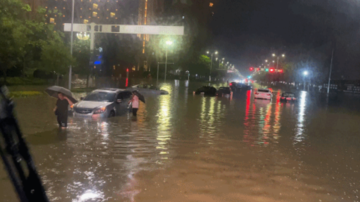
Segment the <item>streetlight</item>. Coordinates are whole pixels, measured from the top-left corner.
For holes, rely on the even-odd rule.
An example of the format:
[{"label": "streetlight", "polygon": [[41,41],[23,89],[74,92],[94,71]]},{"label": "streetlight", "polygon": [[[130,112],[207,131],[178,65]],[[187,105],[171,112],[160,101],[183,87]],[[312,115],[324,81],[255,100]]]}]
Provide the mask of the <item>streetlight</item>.
[{"label": "streetlight", "polygon": [[[73,54],[73,32],[74,16],[74,8],[75,0],[72,0],[72,9],[71,24],[71,28],[70,45],[70,51],[72,57]],[[72,65],[70,65],[69,68],[69,81],[68,86],[69,84],[69,90],[71,91],[72,70]],[[92,35],[91,37],[93,37]]]},{"label": "streetlight", "polygon": [[304,82],[304,91],[305,89],[305,77],[310,73],[308,71],[304,71],[303,73],[304,79],[303,78]]},{"label": "streetlight", "polygon": [[167,42],[166,40],[166,55],[165,68],[165,72],[164,83],[166,81],[167,67],[167,62],[168,48],[170,46],[173,44],[173,41],[168,40]]},{"label": "streetlight", "polygon": [[[272,55],[273,57],[277,57],[276,70],[277,68],[278,70],[279,61],[280,57],[278,56],[275,55],[277,54],[273,53]],[[280,55],[284,58],[285,58],[285,54]],[[273,60],[273,62],[274,62],[274,61]]]},{"label": "streetlight", "polygon": [[[211,76],[212,68],[213,56],[214,54],[217,55],[218,53],[218,51],[216,51],[213,53],[211,53],[211,63],[210,70],[209,79],[209,83],[211,80]],[[207,54],[210,54],[209,50],[208,52],[207,50]]]}]

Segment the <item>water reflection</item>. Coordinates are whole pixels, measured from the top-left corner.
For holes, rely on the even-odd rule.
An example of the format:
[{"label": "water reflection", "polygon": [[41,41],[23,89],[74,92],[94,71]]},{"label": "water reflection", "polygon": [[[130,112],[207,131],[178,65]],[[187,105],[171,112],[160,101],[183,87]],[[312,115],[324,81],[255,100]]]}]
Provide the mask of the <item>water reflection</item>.
[{"label": "water reflection", "polygon": [[299,111],[297,117],[296,133],[294,139],[294,144],[295,144],[299,143],[303,141],[305,137],[303,133],[304,131],[304,123],[305,117],[306,101],[307,93],[306,91],[302,91],[300,94],[299,103]]},{"label": "water reflection", "polygon": [[[51,110],[54,104],[51,100],[33,98],[18,100],[20,123],[25,131],[31,131],[26,134],[42,178],[52,201],[217,201],[257,201],[260,196],[263,201],[281,200],[287,201],[332,201],[345,192],[354,201],[358,195],[355,183],[360,180],[358,160],[360,152],[357,122],[359,112],[346,113],[332,109],[331,113],[322,113],[322,109],[314,110],[306,110],[315,106],[308,102],[310,96],[305,92],[301,92],[297,104],[281,104],[275,96],[273,100],[254,100],[251,91],[243,92],[232,99],[195,96],[187,94],[196,88],[192,82],[187,89],[182,81],[178,87],[172,82],[161,86],[171,95],[146,97],[146,105],[140,105],[138,120],[131,119],[128,112],[118,117],[102,121],[71,119],[71,126],[65,134],[55,132],[56,121]],[[0,195],[12,202],[17,199],[9,197],[9,183],[4,176],[0,182]],[[48,106],[48,113],[42,111],[34,121],[32,116],[39,110],[39,103],[43,106]],[[338,184],[333,189],[327,188],[334,185],[333,181]],[[320,135],[318,131],[324,131],[327,135]],[[305,137],[308,144],[304,147]],[[307,123],[311,115],[312,121]],[[220,195],[216,190],[222,190]],[[273,93],[280,95],[280,91]]]}]

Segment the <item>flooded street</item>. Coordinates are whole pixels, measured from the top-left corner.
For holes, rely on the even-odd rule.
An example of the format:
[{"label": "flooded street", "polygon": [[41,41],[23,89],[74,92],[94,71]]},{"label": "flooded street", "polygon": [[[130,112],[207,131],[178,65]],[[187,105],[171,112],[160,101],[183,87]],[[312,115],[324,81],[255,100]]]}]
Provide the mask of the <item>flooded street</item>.
[{"label": "flooded street", "polygon": [[[136,120],[125,109],[121,116],[101,121],[97,121],[69,118],[69,129],[59,133],[55,117],[52,111],[56,100],[46,96],[16,99],[17,113],[22,130],[28,142],[49,197],[51,201],[77,202],[92,201],[134,201],[138,202],[159,201],[207,201],[247,201],[251,202],[294,201],[360,201],[360,113],[359,98],[350,96],[327,102],[325,98],[303,91],[297,93],[298,101],[294,103],[281,103],[278,97],[282,91],[274,91],[273,101],[254,100],[252,91],[241,92],[232,98],[192,96],[192,91],[202,85],[196,84],[185,87],[184,81],[163,84],[162,88],[169,91],[169,95],[146,97],[146,105],[141,103]],[[5,171],[0,169],[0,195],[3,201],[17,201],[16,196]]]}]

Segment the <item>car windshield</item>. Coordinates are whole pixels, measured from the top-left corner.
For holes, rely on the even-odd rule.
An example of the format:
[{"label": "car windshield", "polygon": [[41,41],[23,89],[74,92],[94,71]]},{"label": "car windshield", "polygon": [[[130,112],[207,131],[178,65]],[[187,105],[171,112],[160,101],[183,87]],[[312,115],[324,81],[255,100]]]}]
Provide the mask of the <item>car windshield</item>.
[{"label": "car windshield", "polygon": [[258,92],[267,93],[269,93],[269,90],[265,90],[259,89]]},{"label": "car windshield", "polygon": [[88,95],[83,99],[86,101],[96,101],[100,102],[104,101],[109,102],[113,102],[115,99],[115,93],[101,92],[92,92],[92,93]]}]

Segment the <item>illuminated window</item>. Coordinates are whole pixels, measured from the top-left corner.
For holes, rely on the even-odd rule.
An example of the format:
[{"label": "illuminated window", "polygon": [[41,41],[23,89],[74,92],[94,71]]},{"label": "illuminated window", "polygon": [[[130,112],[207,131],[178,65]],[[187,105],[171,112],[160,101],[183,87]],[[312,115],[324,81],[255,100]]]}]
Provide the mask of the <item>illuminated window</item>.
[{"label": "illuminated window", "polygon": [[213,7],[215,5],[211,2],[210,1],[209,7]]},{"label": "illuminated window", "polygon": [[57,7],[54,8],[57,9]]},{"label": "illuminated window", "polygon": [[65,9],[65,7],[62,8]]},{"label": "illuminated window", "polygon": [[109,11],[109,9],[106,10]]},{"label": "illuminated window", "polygon": [[93,17],[97,17],[97,12],[93,12],[92,15]]},{"label": "illuminated window", "polygon": [[91,17],[92,16],[89,16],[89,20]]},{"label": "illuminated window", "polygon": [[118,19],[116,16],[115,19]]},{"label": "illuminated window", "polygon": [[88,20],[86,19],[84,19],[84,24],[87,24],[88,22]]},{"label": "illuminated window", "polygon": [[50,18],[50,22],[49,20],[50,23],[54,23],[55,19],[54,18]]},{"label": "illuminated window", "polygon": [[94,3],[93,5],[93,9],[97,9],[98,8],[98,4]]},{"label": "illuminated window", "polygon": [[88,9],[91,10],[91,8]]},{"label": "illuminated window", "polygon": [[57,17],[57,15],[54,16]]},{"label": "illuminated window", "polygon": [[82,16],[79,17],[82,18]]},{"label": "illuminated window", "polygon": [[82,10],[82,8],[79,9]]},{"label": "illuminated window", "polygon": [[118,9],[115,10],[118,11]]},{"label": "illuminated window", "polygon": [[105,18],[108,19],[108,17]]},{"label": "illuminated window", "polygon": [[45,8],[47,9],[49,7],[46,6]]},{"label": "illuminated window", "polygon": [[56,25],[56,23],[53,24]]},{"label": "illuminated window", "polygon": [[65,17],[65,15],[62,16]]},{"label": "illuminated window", "polygon": [[110,17],[113,17],[111,18],[115,17],[115,13],[114,12],[110,12]]}]

